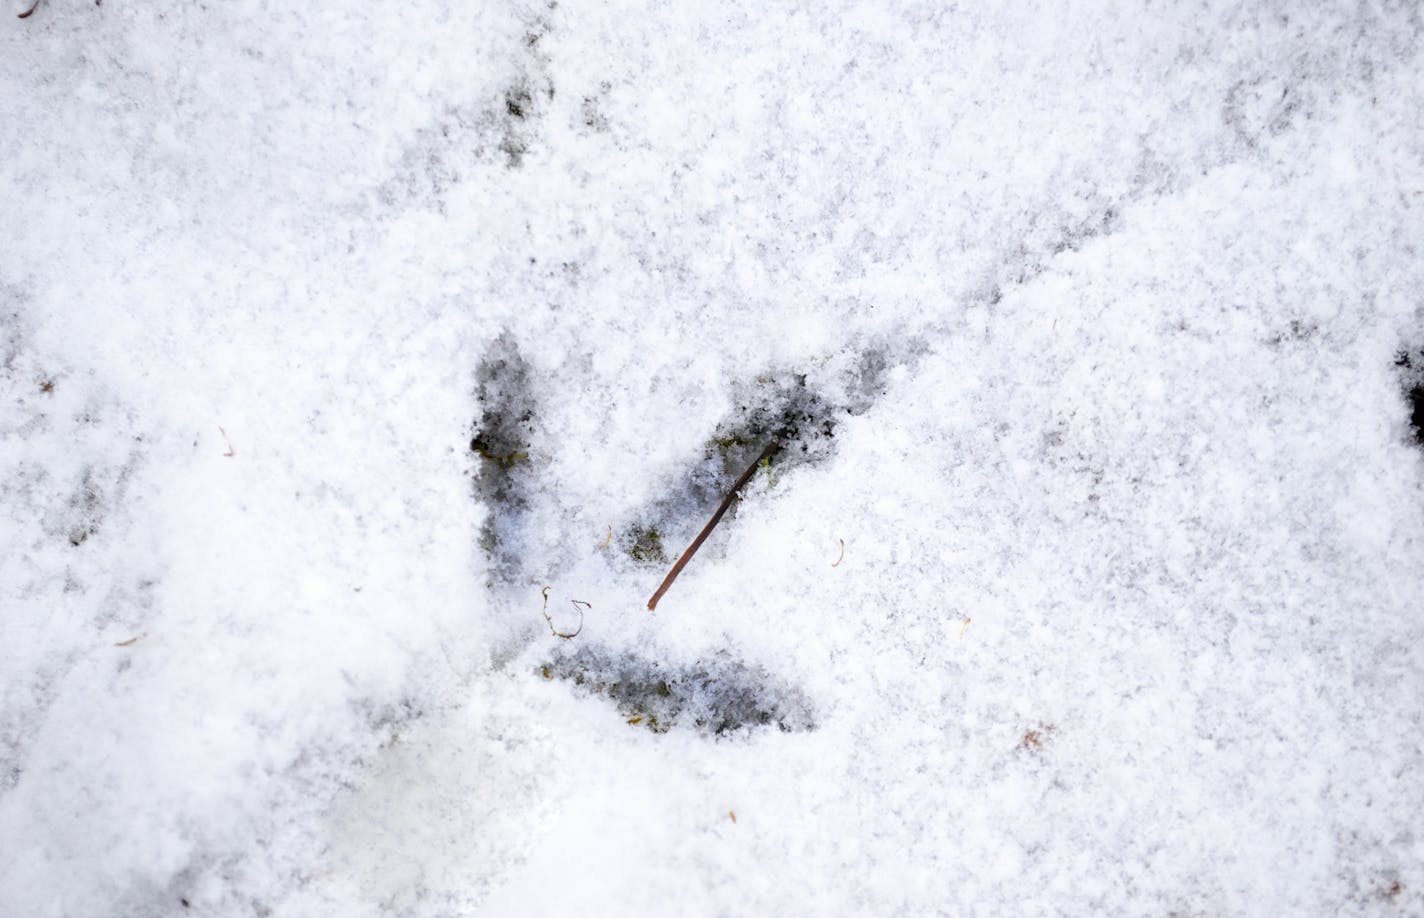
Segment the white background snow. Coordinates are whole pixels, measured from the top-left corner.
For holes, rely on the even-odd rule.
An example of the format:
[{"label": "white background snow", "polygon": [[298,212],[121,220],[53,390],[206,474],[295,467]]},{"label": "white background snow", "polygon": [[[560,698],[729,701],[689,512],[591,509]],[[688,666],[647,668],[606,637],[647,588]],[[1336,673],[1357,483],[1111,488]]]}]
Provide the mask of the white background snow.
[{"label": "white background snow", "polygon": [[[888,4],[87,2],[44,0],[29,19],[10,1],[0,28],[0,915],[1379,915],[1424,913],[1424,450],[1411,431],[1406,356],[1424,349],[1424,16],[1414,2]],[[634,559],[629,527],[661,513],[671,559],[707,516],[688,484],[744,405],[779,399],[800,374],[835,431],[761,474],[652,615],[644,605],[669,565]],[[687,718],[659,732],[570,673],[589,663],[711,681],[687,698],[716,708],[734,688],[786,721],[716,732]],[[522,456],[500,464],[471,451],[471,439],[503,401],[533,405]],[[545,585],[560,628],[576,624],[570,598],[592,603],[577,639],[554,638],[540,613]],[[492,497],[503,474],[521,483],[511,500]]]}]

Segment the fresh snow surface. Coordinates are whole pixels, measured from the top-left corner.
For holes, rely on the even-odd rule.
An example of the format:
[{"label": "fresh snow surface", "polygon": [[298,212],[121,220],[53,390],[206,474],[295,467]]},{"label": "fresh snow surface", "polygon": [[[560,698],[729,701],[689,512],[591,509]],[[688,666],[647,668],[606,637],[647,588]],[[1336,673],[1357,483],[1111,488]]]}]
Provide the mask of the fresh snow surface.
[{"label": "fresh snow surface", "polygon": [[[1411,426],[1410,392],[1424,382],[1424,21],[1417,2],[890,4],[85,2],[5,0],[0,45],[0,916],[766,915],[1420,915],[1424,907],[1424,449]],[[646,601],[730,485],[779,429],[783,443],[657,607]]]}]

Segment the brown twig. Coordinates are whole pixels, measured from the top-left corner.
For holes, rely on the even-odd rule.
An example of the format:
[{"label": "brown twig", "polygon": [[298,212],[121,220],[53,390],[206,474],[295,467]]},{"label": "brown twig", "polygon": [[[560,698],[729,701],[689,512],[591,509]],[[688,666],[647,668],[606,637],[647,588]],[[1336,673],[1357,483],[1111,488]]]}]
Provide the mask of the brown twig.
[{"label": "brown twig", "polygon": [[35,0],[31,7],[18,15],[18,19],[25,19],[31,16],[36,10],[41,0]]},{"label": "brown twig", "polygon": [[840,553],[836,561],[831,564],[833,568],[838,566],[844,558],[845,548],[845,544],[844,539],[839,539],[840,545]]},{"label": "brown twig", "polygon": [[134,644],[143,638],[148,634],[145,632],[129,639],[115,643],[113,646],[118,647],[127,647]]},{"label": "brown twig", "polygon": [[686,550],[679,558],[667,576],[648,602],[648,611],[654,611],[657,604],[730,507],[739,492],[749,481],[763,461],[768,459],[780,449],[780,440],[773,439],[733,485],[708,522]]}]

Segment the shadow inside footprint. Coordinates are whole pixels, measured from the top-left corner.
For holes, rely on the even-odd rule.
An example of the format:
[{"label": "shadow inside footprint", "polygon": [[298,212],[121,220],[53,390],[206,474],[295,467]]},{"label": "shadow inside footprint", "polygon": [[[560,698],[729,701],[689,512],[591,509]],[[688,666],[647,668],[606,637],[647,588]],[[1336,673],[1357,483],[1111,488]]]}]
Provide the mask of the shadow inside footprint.
[{"label": "shadow inside footprint", "polygon": [[512,336],[505,332],[490,345],[478,369],[476,395],[481,412],[473,428],[470,450],[480,460],[475,486],[476,494],[489,511],[481,535],[481,546],[490,559],[492,573],[507,577],[518,565],[525,519],[529,511],[529,465],[535,425],[535,401],[532,389],[531,369]]},{"label": "shadow inside footprint", "polygon": [[557,654],[537,669],[542,678],[570,683],[580,693],[605,698],[628,724],[663,734],[673,729],[687,729],[713,739],[751,728],[773,726],[782,732],[806,732],[817,728],[810,702],[805,693],[762,668],[751,666],[720,652],[685,665],[665,664],[628,652],[588,644]]},{"label": "shadow inside footprint", "polygon": [[1420,446],[1424,446],[1424,349],[1404,348],[1397,353],[1395,364],[1400,369],[1400,380],[1409,413],[1409,424],[1415,440]]}]

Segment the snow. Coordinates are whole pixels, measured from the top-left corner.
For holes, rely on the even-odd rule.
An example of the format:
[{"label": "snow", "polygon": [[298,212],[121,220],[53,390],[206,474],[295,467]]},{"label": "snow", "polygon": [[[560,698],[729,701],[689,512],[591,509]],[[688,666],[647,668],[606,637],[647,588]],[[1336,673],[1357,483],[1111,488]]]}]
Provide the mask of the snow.
[{"label": "snow", "polygon": [[[1406,396],[1424,362],[1424,63],[1418,7],[1048,2],[999,6],[654,4],[138,5],[47,0],[0,31],[0,647],[0,915],[1414,914],[1423,911],[1424,456]],[[646,601],[734,479],[778,429],[787,440],[650,615]]]}]

